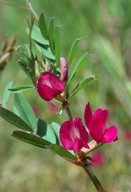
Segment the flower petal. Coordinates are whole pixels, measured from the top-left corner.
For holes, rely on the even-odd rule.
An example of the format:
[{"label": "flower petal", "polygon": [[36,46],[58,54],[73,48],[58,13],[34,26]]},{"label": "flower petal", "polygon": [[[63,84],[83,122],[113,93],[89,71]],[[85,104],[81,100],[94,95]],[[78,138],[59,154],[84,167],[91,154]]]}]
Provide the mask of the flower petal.
[{"label": "flower petal", "polygon": [[89,128],[90,122],[92,121],[93,115],[89,102],[88,101],[88,105],[87,103],[86,105],[84,113],[84,117],[85,121],[87,127]]},{"label": "flower petal", "polygon": [[81,139],[76,138],[74,142],[73,149],[74,153],[75,153],[80,149],[83,147],[88,148],[89,148],[88,144],[84,141]]},{"label": "flower petal", "polygon": [[86,142],[87,144],[88,140],[88,134],[83,124],[82,125],[82,121],[80,117],[75,117],[72,122],[72,127],[71,134],[72,138],[78,138]]},{"label": "flower petal", "polygon": [[108,120],[108,110],[107,109],[103,110],[99,108],[95,111],[95,112],[93,116],[93,118],[97,118],[97,117],[101,116],[103,120],[102,120],[104,127],[104,129],[106,129]]},{"label": "flower petal", "polygon": [[45,101],[49,101],[56,97],[57,95],[56,91],[55,91],[49,87],[45,85],[40,84],[42,85],[38,86],[37,85],[37,90],[41,98],[45,100]]},{"label": "flower petal", "polygon": [[76,153],[80,147],[80,142],[78,138],[76,138],[74,142],[73,149],[74,153]]},{"label": "flower petal", "polygon": [[118,128],[115,126],[111,126],[107,129],[106,129],[103,140],[104,143],[110,143],[116,141],[118,136]]},{"label": "flower petal", "polygon": [[97,143],[102,142],[104,134],[105,131],[108,118],[108,110],[105,110],[97,109],[94,115],[93,116],[92,122],[90,124],[89,129],[91,137],[97,142]]},{"label": "flower petal", "polygon": [[64,85],[58,78],[58,77],[53,74],[52,75],[51,81],[52,87],[58,94],[61,94],[64,90]]},{"label": "flower petal", "polygon": [[74,141],[71,137],[70,133],[72,128],[71,126],[72,122],[71,121],[67,121],[63,123],[60,128],[60,134],[59,132],[60,136],[60,140],[64,148],[68,150],[72,150],[73,149],[73,145]]}]

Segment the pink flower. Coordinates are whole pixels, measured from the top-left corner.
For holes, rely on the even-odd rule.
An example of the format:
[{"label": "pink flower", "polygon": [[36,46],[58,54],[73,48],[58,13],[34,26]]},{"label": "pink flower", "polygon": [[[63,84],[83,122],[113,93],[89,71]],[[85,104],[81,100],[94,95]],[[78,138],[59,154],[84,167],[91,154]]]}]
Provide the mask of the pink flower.
[{"label": "pink flower", "polygon": [[92,161],[93,159],[92,164],[94,166],[103,166],[105,161],[105,157],[104,153],[103,153],[99,151],[95,152],[92,154]]},{"label": "pink flower", "polygon": [[93,113],[91,109],[89,102],[86,106],[84,114],[85,121],[88,128],[90,132],[90,136],[98,143],[110,143],[116,141],[118,136],[118,131],[117,127],[113,125],[107,128],[108,115],[108,111],[107,109],[103,110],[99,108],[96,110],[94,114]]},{"label": "pink flower", "polygon": [[88,140],[88,134],[85,127],[84,127],[80,118],[81,117],[76,117],[72,120],[66,121],[61,125],[60,130],[60,140],[64,148],[68,150],[73,150],[75,154],[79,149],[83,148],[81,147],[89,148],[87,144]]},{"label": "pink flower", "polygon": [[49,101],[61,94],[64,90],[64,84],[60,81],[58,77],[50,72],[42,72],[36,83],[36,88],[41,98],[45,100],[45,101]]}]

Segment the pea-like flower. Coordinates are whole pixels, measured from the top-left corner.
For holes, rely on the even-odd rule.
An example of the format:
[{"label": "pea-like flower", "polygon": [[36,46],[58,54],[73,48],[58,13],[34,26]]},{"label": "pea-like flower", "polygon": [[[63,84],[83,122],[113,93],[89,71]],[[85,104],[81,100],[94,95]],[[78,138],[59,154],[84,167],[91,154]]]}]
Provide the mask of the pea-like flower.
[{"label": "pea-like flower", "polygon": [[87,143],[88,141],[88,131],[87,133],[86,129],[82,123],[82,119],[81,121],[80,117],[76,117],[72,120],[66,121],[61,125],[60,132],[60,140],[64,148],[68,150],[73,150],[75,154],[79,149],[81,149],[82,147],[89,148]]},{"label": "pea-like flower", "polygon": [[103,110],[99,108],[93,113],[89,103],[88,103],[85,108],[84,117],[86,124],[87,128],[89,129],[90,135],[97,143],[110,143],[116,141],[118,137],[118,128],[115,126],[114,125],[107,127],[108,117],[108,111],[107,109]]},{"label": "pea-like flower", "polygon": [[[64,148],[68,150],[73,150],[75,154],[79,149],[80,151],[83,147],[85,148],[89,148],[90,144],[88,147],[88,139],[89,135],[91,136],[93,140],[94,140],[98,143],[110,143],[116,141],[118,137],[118,129],[117,127],[113,125],[109,127],[107,127],[108,115],[108,111],[107,109],[103,110],[99,108],[96,110],[94,114],[93,113],[91,109],[90,104],[88,103],[85,108],[84,115],[84,117],[87,128],[82,124],[82,121],[80,117],[76,117],[72,120],[66,121],[61,125],[60,130],[60,140]],[[87,152],[89,151],[88,149]]]},{"label": "pea-like flower", "polygon": [[56,75],[50,72],[42,72],[36,83],[36,87],[38,94],[39,92],[40,97],[46,101],[49,101],[61,94],[64,90],[64,85]]}]

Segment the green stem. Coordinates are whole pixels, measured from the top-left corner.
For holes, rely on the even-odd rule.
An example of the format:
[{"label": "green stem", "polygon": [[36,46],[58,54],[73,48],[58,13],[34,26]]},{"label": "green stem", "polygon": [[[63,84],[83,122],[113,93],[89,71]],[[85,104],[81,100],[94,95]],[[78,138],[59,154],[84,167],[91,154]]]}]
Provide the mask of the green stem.
[{"label": "green stem", "polygon": [[68,103],[64,108],[64,109],[66,113],[66,115],[68,120],[72,120],[73,119],[72,116]]},{"label": "green stem", "polygon": [[39,18],[32,6],[30,2],[30,0],[26,0],[27,4],[28,4],[29,8],[36,19],[39,20]]},{"label": "green stem", "polygon": [[93,183],[95,187],[98,192],[105,192],[105,191],[102,186],[100,182],[96,176],[94,174],[90,168],[86,160],[85,160],[83,164],[83,167],[86,172],[90,178]]}]

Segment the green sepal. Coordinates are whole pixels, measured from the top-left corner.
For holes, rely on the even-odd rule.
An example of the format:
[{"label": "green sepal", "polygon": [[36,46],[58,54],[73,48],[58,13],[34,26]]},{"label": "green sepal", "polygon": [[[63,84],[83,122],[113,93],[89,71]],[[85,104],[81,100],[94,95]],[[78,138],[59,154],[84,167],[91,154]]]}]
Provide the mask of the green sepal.
[{"label": "green sepal", "polygon": [[23,95],[16,93],[14,97],[14,104],[15,110],[16,110],[18,115],[35,131],[37,130],[37,120],[34,113],[32,108],[28,102]]},{"label": "green sepal", "polygon": [[87,78],[83,79],[82,81],[77,84],[77,85],[71,93],[69,97],[69,100],[78,92],[83,88],[87,86],[88,84],[89,83],[94,80],[95,80],[95,75],[94,74],[90,74]]},{"label": "green sepal", "polygon": [[8,110],[9,109],[2,108],[0,105],[0,116],[7,121],[12,124],[16,126],[17,127],[18,127],[23,130],[25,130],[31,132],[33,131],[31,127],[24,121],[22,120],[24,119],[22,119],[14,113]]}]

